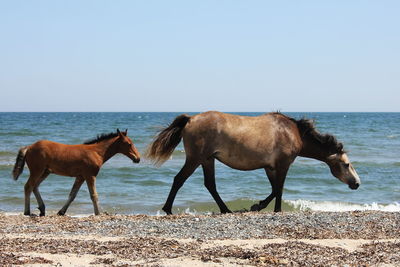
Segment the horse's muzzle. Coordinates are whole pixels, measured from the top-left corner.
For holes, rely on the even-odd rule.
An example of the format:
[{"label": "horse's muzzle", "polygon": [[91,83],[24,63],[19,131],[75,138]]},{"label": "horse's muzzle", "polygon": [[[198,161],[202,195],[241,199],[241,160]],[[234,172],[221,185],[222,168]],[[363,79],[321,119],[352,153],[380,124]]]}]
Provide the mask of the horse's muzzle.
[{"label": "horse's muzzle", "polygon": [[353,189],[351,190],[356,190],[360,185],[360,184],[356,182],[354,183],[349,183],[349,188]]},{"label": "horse's muzzle", "polygon": [[140,158],[136,158],[132,160],[134,163],[139,163],[140,162]]}]

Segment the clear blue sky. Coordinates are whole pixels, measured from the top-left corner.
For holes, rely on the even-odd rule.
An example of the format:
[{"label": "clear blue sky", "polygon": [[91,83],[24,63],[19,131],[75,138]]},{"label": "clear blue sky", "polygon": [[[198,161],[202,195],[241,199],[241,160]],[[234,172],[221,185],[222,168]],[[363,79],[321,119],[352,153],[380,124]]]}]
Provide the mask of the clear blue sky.
[{"label": "clear blue sky", "polygon": [[0,1],[0,111],[204,111],[209,110],[232,111],[400,111],[400,1],[174,1]]}]

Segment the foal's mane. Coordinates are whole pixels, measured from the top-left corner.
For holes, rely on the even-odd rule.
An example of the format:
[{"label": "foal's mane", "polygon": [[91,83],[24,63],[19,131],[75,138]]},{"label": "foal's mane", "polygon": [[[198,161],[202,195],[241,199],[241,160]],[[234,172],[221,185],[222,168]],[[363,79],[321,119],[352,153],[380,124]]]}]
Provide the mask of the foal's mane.
[{"label": "foal's mane", "polygon": [[330,134],[322,134],[316,130],[315,126],[314,121],[309,119],[303,118],[299,120],[292,118],[283,115],[292,121],[296,123],[297,126],[302,137],[307,137],[317,143],[323,147],[328,150],[328,152],[333,154],[338,153],[340,154],[345,152],[343,148],[343,144],[336,139],[336,137]]},{"label": "foal's mane", "polygon": [[105,133],[97,135],[98,136],[94,138],[84,142],[86,145],[98,143],[102,141],[110,139],[118,136],[119,135],[118,132],[112,132],[110,133]]}]

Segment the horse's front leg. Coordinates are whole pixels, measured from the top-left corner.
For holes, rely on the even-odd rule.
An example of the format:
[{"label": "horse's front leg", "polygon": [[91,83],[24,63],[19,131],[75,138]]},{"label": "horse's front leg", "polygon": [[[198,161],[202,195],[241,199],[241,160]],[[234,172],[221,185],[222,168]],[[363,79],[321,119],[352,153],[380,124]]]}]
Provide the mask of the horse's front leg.
[{"label": "horse's front leg", "polygon": [[57,214],[60,215],[64,215],[66,212],[70,204],[72,203],[76,196],[80,188],[84,181],[83,177],[76,177],[75,181],[72,188],[68,199],[66,203],[60,210]]},{"label": "horse's front leg", "polygon": [[94,207],[94,211],[95,215],[99,215],[100,214],[99,210],[98,201],[98,195],[96,189],[96,184],[95,186],[96,181],[96,177],[94,176],[90,176],[92,177],[86,178],[86,183],[87,183],[91,199]]},{"label": "horse's front leg", "polygon": [[274,212],[281,212],[281,203],[283,191],[284,184],[286,177],[288,169],[289,168],[283,168],[285,169],[281,169],[277,174],[277,178],[275,188],[275,205]]},{"label": "horse's front leg", "polygon": [[265,199],[259,202],[259,204],[255,204],[251,207],[251,211],[259,211],[267,207],[270,202],[275,198],[276,198],[274,211],[276,212],[280,212],[281,210],[281,201],[283,189],[283,187],[287,172],[288,168],[282,168],[278,170],[265,169],[268,178],[272,187],[272,191],[270,195]]},{"label": "horse's front leg", "polygon": [[272,187],[272,191],[271,193],[266,199],[262,200],[257,204],[252,205],[250,209],[252,211],[259,211],[267,207],[270,202],[275,198],[276,192],[276,171],[274,170],[268,169],[266,168],[265,170],[268,178]]}]

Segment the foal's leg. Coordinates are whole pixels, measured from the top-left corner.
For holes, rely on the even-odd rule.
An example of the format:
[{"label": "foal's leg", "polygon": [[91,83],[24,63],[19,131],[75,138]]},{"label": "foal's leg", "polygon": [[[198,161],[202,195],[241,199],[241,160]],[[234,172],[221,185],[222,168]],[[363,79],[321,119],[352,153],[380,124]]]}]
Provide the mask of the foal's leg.
[{"label": "foal's leg", "polygon": [[45,170],[41,177],[36,184],[33,189],[33,192],[35,196],[38,203],[38,208],[40,212],[40,216],[45,216],[45,206],[42,198],[38,188],[42,181],[45,180],[50,173],[48,170]]},{"label": "foal's leg", "polygon": [[83,177],[76,177],[75,181],[72,188],[67,201],[63,207],[61,208],[57,214],[60,215],[64,215],[66,212],[70,204],[72,203],[76,196],[80,188],[84,181]]},{"label": "foal's leg", "polygon": [[98,201],[98,194],[97,194],[95,182],[96,182],[96,177],[94,176],[90,176],[92,177],[86,178],[86,183],[87,183],[90,194],[90,197],[93,203],[95,216],[100,214],[99,210]]},{"label": "foal's leg", "polygon": [[204,176],[204,182],[205,186],[208,190],[218,205],[221,213],[231,213],[231,212],[220,197],[216,189],[215,176],[215,159],[213,158],[208,160],[204,163],[202,165]]},{"label": "foal's leg", "polygon": [[186,159],[186,161],[184,165],[178,174],[176,175],[168,197],[167,200],[162,209],[165,212],[169,215],[173,214],[172,213],[172,205],[176,195],[178,191],[182,186],[187,179],[195,170],[199,165],[197,162]]},{"label": "foal's leg", "polygon": [[25,205],[24,211],[24,215],[31,215],[30,210],[30,197],[33,190],[36,185],[37,182],[40,177],[41,174],[36,171],[29,170],[31,171],[31,172],[29,177],[24,187]]}]

